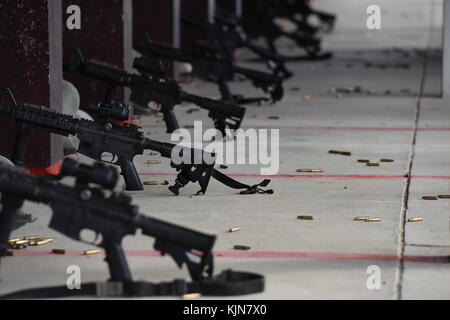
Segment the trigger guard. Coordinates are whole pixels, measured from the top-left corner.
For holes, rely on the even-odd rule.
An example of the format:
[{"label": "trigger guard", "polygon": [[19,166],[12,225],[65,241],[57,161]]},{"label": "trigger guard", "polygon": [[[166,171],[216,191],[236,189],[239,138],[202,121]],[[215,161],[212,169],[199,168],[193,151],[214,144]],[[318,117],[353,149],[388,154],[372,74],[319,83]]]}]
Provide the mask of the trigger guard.
[{"label": "trigger guard", "polygon": [[152,103],[155,105],[155,108],[151,108],[150,106],[150,110],[154,110],[158,112],[163,112],[163,104],[152,100],[152,101],[149,102]]},{"label": "trigger guard", "polygon": [[91,241],[84,240],[81,236],[81,233],[78,238],[80,242],[90,246],[101,247],[102,243],[104,240],[101,234],[101,233],[96,232],[95,234],[95,238]]}]

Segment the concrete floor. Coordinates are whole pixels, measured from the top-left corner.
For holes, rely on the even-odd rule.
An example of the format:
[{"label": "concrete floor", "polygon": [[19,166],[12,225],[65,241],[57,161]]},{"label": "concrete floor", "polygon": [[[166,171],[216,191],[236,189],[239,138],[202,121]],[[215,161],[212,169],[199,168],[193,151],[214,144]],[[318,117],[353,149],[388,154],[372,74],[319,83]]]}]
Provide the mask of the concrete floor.
[{"label": "concrete floor", "polygon": [[[335,33],[325,36],[324,47],[335,54],[334,60],[317,62],[293,62],[288,65],[297,75],[285,84],[286,96],[282,102],[273,106],[249,107],[243,127],[280,128],[280,171],[271,180],[275,195],[241,196],[213,181],[205,197],[190,197],[197,187],[186,188],[180,197],[172,197],[166,186],[148,186],[144,192],[131,194],[143,213],[218,236],[216,247],[216,272],[229,268],[257,272],[266,275],[266,291],[261,294],[237,298],[264,299],[450,299],[449,236],[450,200],[424,201],[421,196],[450,194],[450,101],[440,99],[440,65],[439,54],[442,1],[414,0],[378,0],[382,8],[383,31],[368,31],[365,27],[366,9],[373,1],[359,0],[321,0],[317,5],[339,14],[339,21]],[[33,287],[66,284],[68,265],[79,265],[82,271],[82,281],[100,281],[108,278],[106,266],[101,256],[83,257],[80,250],[91,249],[88,245],[74,242],[47,228],[50,213],[47,208],[28,203],[24,208],[39,220],[15,232],[14,236],[37,235],[56,238],[51,245],[22,251],[2,262],[0,293]],[[124,244],[135,279],[158,281],[187,277],[186,270],[179,271],[170,258],[150,257],[153,240],[139,236],[126,239]],[[146,165],[147,160],[157,158],[146,155],[135,160],[144,180],[173,181],[174,177],[163,174],[173,172],[166,161],[159,165]],[[259,167],[231,165],[224,173],[232,173],[250,184],[259,182]],[[166,140],[170,139],[155,117],[145,117],[141,123],[151,139]],[[206,127],[212,125],[203,112],[188,114],[186,106],[176,110],[181,125],[191,125],[195,119],[202,118]],[[381,289],[369,290],[366,283],[370,275],[366,270],[373,264],[381,269]],[[376,90],[374,94],[344,94],[340,96],[327,94],[330,87],[345,88],[359,86],[364,90]],[[214,85],[197,82],[185,88],[190,92],[212,96],[217,95]],[[377,161],[381,158],[395,159],[394,163],[384,163],[379,167],[370,167],[357,163],[357,158]],[[232,86],[240,93],[257,93],[249,84],[237,83]],[[300,168],[323,168],[324,174],[306,175],[295,172]],[[354,216],[382,217],[379,223],[354,222]],[[330,149],[353,152],[351,157],[327,154]],[[65,256],[50,256],[53,248],[72,250]],[[231,250],[237,244],[251,246],[250,252],[238,252]],[[283,41],[282,45],[285,54],[300,53]],[[241,52],[242,66],[260,67],[248,62],[246,52]],[[297,215],[313,215],[314,221],[297,221]],[[368,68],[366,63],[387,64],[386,68]],[[230,227],[241,227],[241,231],[233,234],[225,233]],[[424,222],[408,223],[410,217],[423,217]],[[393,69],[397,63],[408,64],[408,69]],[[269,116],[278,116],[280,120],[269,120]],[[256,177],[242,177],[245,173]]]}]

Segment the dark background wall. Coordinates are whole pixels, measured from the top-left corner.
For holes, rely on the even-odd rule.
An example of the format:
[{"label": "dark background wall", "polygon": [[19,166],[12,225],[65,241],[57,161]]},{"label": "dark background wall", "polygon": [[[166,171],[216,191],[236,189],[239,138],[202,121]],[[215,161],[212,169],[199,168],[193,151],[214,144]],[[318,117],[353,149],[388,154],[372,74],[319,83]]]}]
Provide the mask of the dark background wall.
[{"label": "dark background wall", "polygon": [[[63,46],[64,62],[69,62],[74,55],[77,46],[81,49],[86,59],[94,59],[114,65],[122,69],[128,69],[131,59],[131,40],[126,38],[131,36],[131,27],[129,30],[126,24],[132,22],[124,19],[127,15],[131,17],[132,13],[126,10],[131,10],[131,6],[126,5],[130,0],[63,0],[64,13],[67,7],[71,5],[78,5],[81,9],[81,30],[70,30],[64,27],[63,40]],[[86,77],[80,75],[64,72],[64,78],[69,81],[72,82],[79,91],[81,98],[81,106],[84,110],[89,102],[98,102],[104,100],[106,91],[104,84]],[[124,101],[124,90],[118,89],[117,101]],[[64,15],[64,24],[68,16]],[[129,48],[127,42],[130,41]]]},{"label": "dark background wall", "polygon": [[236,10],[236,1],[234,0],[216,0],[216,6],[220,9],[234,14]]},{"label": "dark background wall", "polygon": [[[208,20],[208,0],[181,0],[181,12],[189,16],[203,21],[206,23]],[[196,39],[204,37],[203,32],[189,27],[182,23],[181,26],[181,47],[188,50],[192,49],[194,43]]]},{"label": "dark background wall", "polygon": [[[29,103],[43,106],[62,111],[62,98],[61,94],[62,78],[61,49],[61,2],[56,0],[41,1],[31,0],[1,0],[0,21],[0,88],[10,87],[19,103]],[[34,132],[29,141],[25,166],[32,168],[47,167],[62,158],[62,143],[60,138],[41,132]],[[0,118],[0,152],[3,156],[10,157],[15,137],[15,128],[11,125],[4,118]]]},{"label": "dark background wall", "polygon": [[243,0],[242,6],[243,16],[253,16],[254,11],[253,8],[253,4],[252,6],[251,1],[247,1]]},{"label": "dark background wall", "polygon": [[173,43],[173,0],[133,0],[133,43],[135,45],[142,41],[146,32],[148,32],[154,41],[165,42],[171,44]]}]

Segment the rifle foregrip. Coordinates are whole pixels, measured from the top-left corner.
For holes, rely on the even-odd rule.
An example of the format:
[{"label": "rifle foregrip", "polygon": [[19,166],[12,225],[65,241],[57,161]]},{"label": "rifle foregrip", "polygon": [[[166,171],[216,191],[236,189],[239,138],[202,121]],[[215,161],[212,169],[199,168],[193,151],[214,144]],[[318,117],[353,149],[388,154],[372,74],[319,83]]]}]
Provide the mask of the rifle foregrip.
[{"label": "rifle foregrip", "polygon": [[119,156],[118,164],[121,168],[121,174],[124,178],[126,186],[126,190],[129,191],[139,191],[144,190],[144,188],[132,160],[121,158]]},{"label": "rifle foregrip", "polygon": [[14,145],[14,149],[11,158],[13,163],[17,166],[23,167],[24,163],[25,157],[27,145],[28,145],[29,137],[30,132],[21,132],[19,131],[16,136],[15,144]]},{"label": "rifle foregrip", "polygon": [[82,73],[87,76],[92,77],[98,80],[103,81],[115,85],[128,85],[128,76],[127,72],[119,69],[113,66],[111,66],[97,62],[90,61],[86,64],[82,70]]},{"label": "rifle foregrip", "polygon": [[172,133],[176,130],[179,129],[179,125],[175,115],[174,110],[173,108],[163,106],[162,109],[163,114],[167,129],[167,133]]}]

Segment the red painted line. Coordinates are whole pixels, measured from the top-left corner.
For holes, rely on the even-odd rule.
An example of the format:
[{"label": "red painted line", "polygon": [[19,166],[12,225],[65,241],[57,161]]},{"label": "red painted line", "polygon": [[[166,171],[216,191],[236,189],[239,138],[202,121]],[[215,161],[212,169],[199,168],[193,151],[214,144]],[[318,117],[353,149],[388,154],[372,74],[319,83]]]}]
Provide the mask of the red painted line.
[{"label": "red painted line", "polygon": [[[240,258],[265,258],[269,259],[282,258],[288,259],[293,258],[323,259],[328,260],[368,260],[391,261],[396,261],[400,260],[397,255],[377,254],[367,254],[345,253],[310,252],[241,252],[232,251],[228,252],[216,252],[215,257]],[[404,256],[404,261],[412,262],[433,263],[450,263],[450,258],[447,256]]]},{"label": "red painted line", "polygon": [[[306,175],[288,174],[283,174],[267,176],[262,175],[258,174],[227,174],[227,176],[232,177],[241,177],[264,178],[307,178],[305,179],[312,178],[329,178],[352,179],[395,179],[406,178],[402,175],[330,175],[312,175],[304,174]],[[139,173],[139,175],[144,176],[177,176],[177,173]]]},{"label": "red painted line", "polygon": [[138,173],[140,177],[141,176],[177,176],[177,173]]},{"label": "red painted line", "polygon": [[368,127],[346,126],[244,126],[241,128],[251,129],[249,128],[260,129],[280,129],[280,130],[284,129],[305,130],[334,130],[357,131],[414,131],[414,128],[406,128],[384,127]]},{"label": "red painted line", "polygon": [[418,131],[450,131],[450,128],[418,128]]},{"label": "red painted line", "polygon": [[449,180],[450,178],[450,176],[443,176],[425,175],[412,175],[411,178],[414,179],[428,179],[445,180]]},{"label": "red painted line", "polygon": [[[267,176],[258,174],[226,174],[230,177],[241,178],[251,177],[249,178],[269,178],[273,179],[280,178],[284,178],[291,179],[289,178],[312,179],[406,179],[405,175],[367,175],[343,174],[315,175],[307,174],[303,175],[295,174],[283,174]],[[444,180],[450,180],[450,176],[444,176],[422,175],[414,175],[410,177],[413,179]],[[139,173],[140,176],[177,176],[177,173]]]},{"label": "red painted line", "polygon": [[[410,132],[414,131],[414,128],[385,127],[363,127],[341,126],[243,126],[243,128],[266,129],[285,129],[308,130],[336,130],[359,131],[405,131]],[[450,128],[418,128],[418,131],[450,131]]]},{"label": "red painted line", "polygon": [[[307,174],[303,175],[293,174],[283,174],[267,176],[262,175],[258,174],[227,174],[227,176],[232,177],[236,177],[267,178],[302,178],[306,179],[315,178],[324,179],[328,178],[349,179],[397,179],[406,178],[402,175],[336,175],[313,175]],[[140,176],[177,176],[177,173],[139,173]]]},{"label": "red painted line", "polygon": [[[262,251],[258,252],[222,251],[216,251],[213,255],[218,258],[248,258],[271,259],[311,259],[334,260],[353,260],[386,261],[399,261],[398,255],[380,254],[369,254],[347,253],[312,252],[270,252]],[[40,257],[44,256],[65,257],[79,257],[84,256],[84,251],[68,250],[65,255],[59,255],[55,254],[50,251],[42,251],[22,250],[13,252],[15,257]],[[450,263],[450,258],[447,256],[404,256],[404,261],[418,263]],[[127,257],[161,257],[160,252],[148,250],[132,250],[125,252]],[[88,257],[104,257],[104,253],[91,256]]]},{"label": "red painted line", "polygon": [[[343,93],[341,95],[345,98],[353,98],[357,97],[358,98],[362,97],[367,98],[383,97],[400,98],[422,98],[437,99],[441,99],[442,97],[441,95],[433,94],[421,95],[421,96],[417,94],[388,94],[390,95],[384,94],[363,95],[359,94]],[[316,97],[333,97],[336,95],[334,94],[321,94]]]},{"label": "red painted line", "polygon": [[404,256],[404,261],[408,262],[421,263],[450,263],[450,257],[448,256]]},{"label": "red painted line", "polygon": [[[343,126],[243,126],[240,128],[247,129],[261,129],[300,130],[333,130],[356,131],[405,131],[409,132],[414,131],[414,128],[402,127],[373,127]],[[439,128],[418,128],[418,131],[450,131],[450,128],[444,127]],[[144,125],[143,128],[151,128],[155,129],[162,128],[166,128],[166,125]],[[204,126],[205,129],[214,127],[208,126]]]}]

